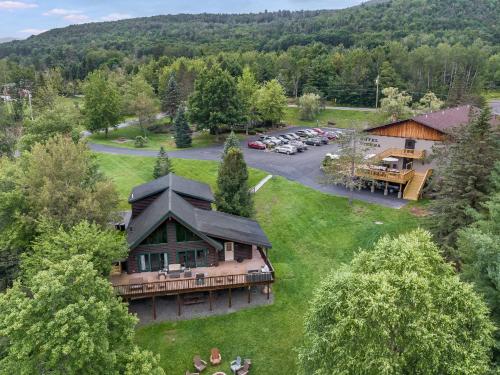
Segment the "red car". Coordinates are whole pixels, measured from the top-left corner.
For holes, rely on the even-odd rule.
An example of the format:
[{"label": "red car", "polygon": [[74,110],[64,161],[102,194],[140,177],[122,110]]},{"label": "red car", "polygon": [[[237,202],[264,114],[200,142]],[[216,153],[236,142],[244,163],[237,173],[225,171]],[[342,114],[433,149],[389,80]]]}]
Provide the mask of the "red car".
[{"label": "red car", "polygon": [[330,140],[335,140],[339,137],[334,133],[330,132],[325,132],[324,136],[325,136]]},{"label": "red car", "polygon": [[325,133],[326,132],[319,128],[314,128],[311,130],[313,130],[319,134],[320,135],[324,135]]},{"label": "red car", "polygon": [[248,142],[248,147],[250,148],[262,150],[266,149],[266,145],[263,143],[259,141],[250,141],[252,142]]}]

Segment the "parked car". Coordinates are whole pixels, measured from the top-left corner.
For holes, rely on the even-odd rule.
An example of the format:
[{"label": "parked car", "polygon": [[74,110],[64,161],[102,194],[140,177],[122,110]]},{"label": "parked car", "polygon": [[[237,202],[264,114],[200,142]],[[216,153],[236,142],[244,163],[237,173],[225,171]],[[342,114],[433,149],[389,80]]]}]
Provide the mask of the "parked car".
[{"label": "parked car", "polygon": [[297,153],[297,151],[298,151],[296,147],[291,145],[282,145],[275,148],[275,151],[279,153],[283,153],[289,155]]},{"label": "parked car", "polygon": [[277,138],[283,142],[283,144],[287,144],[291,141],[289,139],[282,135],[280,135],[275,138]]},{"label": "parked car", "polygon": [[282,140],[279,139],[273,136],[265,136],[265,135],[260,137],[260,140],[267,145],[274,146],[272,147],[280,145],[283,143]]},{"label": "parked car", "polygon": [[306,139],[304,143],[307,145],[316,146],[321,146],[322,144],[322,142],[320,138],[314,137],[315,138],[310,138]]},{"label": "parked car", "polygon": [[325,145],[329,143],[329,141],[328,137],[324,136],[317,136],[319,137],[316,137],[320,139],[322,144],[326,144]]},{"label": "parked car", "polygon": [[266,149],[266,144],[260,141],[252,141],[248,142],[248,148],[250,148],[262,150]]},{"label": "parked car", "polygon": [[296,139],[289,134],[282,134],[284,135],[280,135],[280,136],[285,138],[286,139],[290,141],[294,141]]},{"label": "parked car", "polygon": [[326,132],[319,128],[313,128],[312,130],[319,134],[320,135],[324,135],[325,133]]},{"label": "parked car", "polygon": [[305,129],[303,130],[299,130],[295,133],[298,135],[302,138],[306,138],[315,137],[317,136],[317,134],[309,129]]},{"label": "parked car", "polygon": [[325,132],[324,136],[325,136],[330,140],[334,140],[338,139],[338,135],[336,133],[328,131],[329,132]]},{"label": "parked car", "polygon": [[307,145],[304,143],[300,141],[291,141],[290,144],[291,145],[297,148],[298,152],[302,152],[308,149]]},{"label": "parked car", "polygon": [[305,131],[309,136],[314,137],[318,136],[320,134],[318,133],[312,129],[306,129]]},{"label": "parked car", "polygon": [[292,133],[287,134],[288,137],[293,138],[293,140],[295,140],[299,141],[301,138],[298,134]]}]

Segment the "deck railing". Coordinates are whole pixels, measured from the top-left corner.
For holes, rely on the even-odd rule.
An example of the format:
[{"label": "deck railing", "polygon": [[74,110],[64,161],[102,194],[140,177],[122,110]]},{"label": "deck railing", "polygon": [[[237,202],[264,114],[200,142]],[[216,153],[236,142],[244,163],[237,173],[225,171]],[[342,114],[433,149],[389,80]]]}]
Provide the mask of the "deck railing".
[{"label": "deck railing", "polygon": [[233,275],[212,276],[200,278],[195,277],[150,282],[145,282],[134,284],[132,283],[112,286],[117,294],[127,298],[136,297],[142,297],[150,295],[165,295],[200,291],[233,288],[242,287],[257,284],[266,284],[274,282],[273,272],[237,274]]},{"label": "deck railing", "polygon": [[415,170],[404,170],[397,172],[372,169],[368,167],[361,167],[356,170],[356,175],[359,177],[374,180],[378,180],[391,182],[399,184],[405,184],[413,178],[415,174]]},{"label": "deck railing", "polygon": [[426,150],[404,149],[394,148],[390,148],[383,151],[376,155],[376,159],[381,160],[385,158],[390,156],[395,157],[407,158],[416,159],[424,159],[426,155]]},{"label": "deck railing", "polygon": [[221,289],[237,288],[254,285],[263,285],[273,283],[275,278],[275,272],[273,267],[263,250],[259,249],[260,255],[269,269],[269,272],[250,272],[242,274],[221,275],[215,276],[196,277],[196,273],[193,273],[193,277],[181,277],[174,279],[170,279],[148,282],[130,282],[126,284],[113,284],[113,288],[116,294],[126,298],[136,298],[159,295],[171,295],[175,294],[197,292]]}]

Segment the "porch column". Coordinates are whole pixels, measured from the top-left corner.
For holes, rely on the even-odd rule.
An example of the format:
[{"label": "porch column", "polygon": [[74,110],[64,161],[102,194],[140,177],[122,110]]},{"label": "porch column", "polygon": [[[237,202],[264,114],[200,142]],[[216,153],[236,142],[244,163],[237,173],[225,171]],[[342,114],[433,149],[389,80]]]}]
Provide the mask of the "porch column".
[{"label": "porch column", "polygon": [[156,300],[154,295],[152,298],[152,304],[153,316],[153,320],[156,320],[157,315],[156,314]]},{"label": "porch column", "polygon": [[398,198],[400,199],[402,198],[402,194],[403,186],[404,185],[400,184],[400,188],[398,194]]},{"label": "porch column", "polygon": [[248,302],[250,305],[251,301],[251,288],[252,287],[248,286]]},{"label": "porch column", "polygon": [[267,300],[271,299],[270,298],[270,283],[268,283],[267,286]]},{"label": "porch column", "polygon": [[181,307],[180,298],[180,294],[177,294],[177,309],[178,311],[177,312],[179,317],[181,314]]},{"label": "porch column", "polygon": [[212,291],[209,291],[209,310],[211,311],[213,310],[212,301]]},{"label": "porch column", "polygon": [[371,193],[374,193],[375,191],[375,182],[373,179],[371,186]]},{"label": "porch column", "polygon": [[230,309],[232,306],[232,290],[233,289],[229,288],[228,295],[228,303]]},{"label": "porch column", "polygon": [[388,194],[388,182],[387,180],[385,184],[384,195],[387,196]]}]

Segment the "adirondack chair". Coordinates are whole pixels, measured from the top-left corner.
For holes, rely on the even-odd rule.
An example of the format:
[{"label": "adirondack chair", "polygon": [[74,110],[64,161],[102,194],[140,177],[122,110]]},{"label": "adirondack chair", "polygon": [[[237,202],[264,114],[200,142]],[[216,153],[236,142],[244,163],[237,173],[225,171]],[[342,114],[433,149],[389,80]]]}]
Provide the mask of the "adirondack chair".
[{"label": "adirondack chair", "polygon": [[219,349],[215,348],[214,348],[212,349],[211,350],[210,361],[212,365],[217,365],[221,363],[222,359]]},{"label": "adirondack chair", "polygon": [[207,362],[201,359],[199,355],[196,355],[193,359],[193,364],[197,371],[201,372],[205,370],[207,366]]},{"label": "adirondack chair", "polygon": [[236,372],[242,368],[242,362],[241,357],[238,356],[236,359],[237,360],[232,361],[230,365],[231,370],[234,374],[238,373]]},{"label": "adirondack chair", "polygon": [[251,363],[247,361],[245,361],[243,367],[241,367],[241,369],[237,371],[237,375],[248,375],[250,370]]}]

